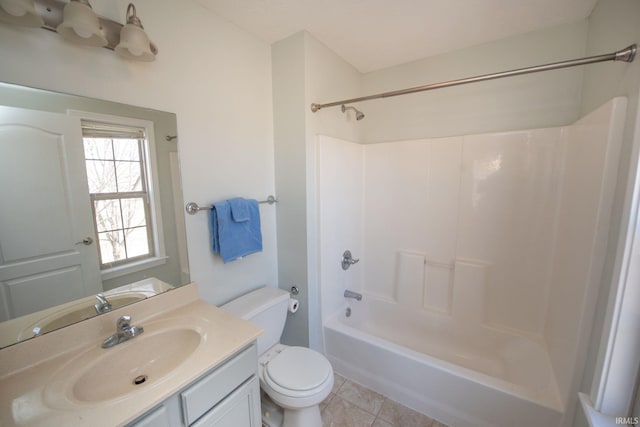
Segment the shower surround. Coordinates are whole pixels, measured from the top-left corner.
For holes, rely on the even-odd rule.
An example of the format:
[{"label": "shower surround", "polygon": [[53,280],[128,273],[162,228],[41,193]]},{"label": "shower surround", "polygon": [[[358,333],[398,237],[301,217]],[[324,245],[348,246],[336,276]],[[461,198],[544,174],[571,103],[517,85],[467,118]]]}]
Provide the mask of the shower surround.
[{"label": "shower surround", "polygon": [[[606,248],[610,209],[615,186],[626,99],[618,97],[571,125],[562,127],[362,145],[323,136],[318,137],[318,176],[320,276],[325,349],[337,372],[453,426],[559,426],[569,423],[573,414]],[[362,261],[345,272],[340,267],[340,255],[346,248]],[[347,301],[341,296],[346,288],[365,294],[362,302]],[[344,309],[350,305],[353,315],[346,319]]]}]

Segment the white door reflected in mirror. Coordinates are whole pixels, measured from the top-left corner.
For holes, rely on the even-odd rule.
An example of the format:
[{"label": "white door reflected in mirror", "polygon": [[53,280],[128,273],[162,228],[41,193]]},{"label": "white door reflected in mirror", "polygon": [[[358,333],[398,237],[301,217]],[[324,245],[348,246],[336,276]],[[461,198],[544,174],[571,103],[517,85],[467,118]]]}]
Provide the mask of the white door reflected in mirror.
[{"label": "white door reflected in mirror", "polygon": [[6,320],[101,292],[102,288],[96,246],[92,245],[94,238],[90,234],[93,228],[86,176],[83,167],[82,135],[79,119],[62,114],[0,106],[0,181],[11,185],[0,188],[0,245],[2,252],[0,263],[0,282],[4,288],[0,295],[0,320]]}]

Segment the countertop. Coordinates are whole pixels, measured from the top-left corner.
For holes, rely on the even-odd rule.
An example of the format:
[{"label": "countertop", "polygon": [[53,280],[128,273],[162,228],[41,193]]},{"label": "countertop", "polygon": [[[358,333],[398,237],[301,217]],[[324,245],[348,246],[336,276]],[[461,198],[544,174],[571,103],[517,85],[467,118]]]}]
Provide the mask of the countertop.
[{"label": "countertop", "polygon": [[[255,340],[263,332],[260,328],[203,301],[198,299],[196,284],[190,284],[143,301],[0,350],[0,427],[23,426],[114,426],[123,425],[134,420],[208,371],[219,365]],[[196,323],[203,333],[200,347],[181,364],[164,377],[122,397],[102,402],[82,402],[74,399],[70,392],[52,393],[52,384],[56,384],[56,374],[73,362],[79,354],[90,348],[100,346],[103,340],[115,331],[116,319],[123,315],[132,315],[132,324],[142,326],[160,321]]]}]

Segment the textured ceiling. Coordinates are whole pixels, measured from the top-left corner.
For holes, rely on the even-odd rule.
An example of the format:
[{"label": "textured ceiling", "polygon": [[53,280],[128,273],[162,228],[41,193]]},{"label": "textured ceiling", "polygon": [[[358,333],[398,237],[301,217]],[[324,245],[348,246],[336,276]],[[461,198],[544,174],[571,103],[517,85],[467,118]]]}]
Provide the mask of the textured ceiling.
[{"label": "textured ceiling", "polygon": [[306,30],[363,73],[470,46],[567,22],[575,21],[588,17],[597,0],[337,0],[198,0],[203,5],[230,22],[270,43],[283,39],[301,30]]}]

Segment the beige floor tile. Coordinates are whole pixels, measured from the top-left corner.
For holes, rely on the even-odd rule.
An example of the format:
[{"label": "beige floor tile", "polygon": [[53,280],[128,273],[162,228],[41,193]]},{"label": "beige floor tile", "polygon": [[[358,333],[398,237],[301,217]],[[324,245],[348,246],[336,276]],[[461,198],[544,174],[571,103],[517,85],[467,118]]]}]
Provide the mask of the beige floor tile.
[{"label": "beige floor tile", "polygon": [[370,427],[373,423],[375,419],[375,416],[359,408],[338,396],[334,396],[326,407],[322,413],[323,427]]},{"label": "beige floor tile", "polygon": [[433,423],[432,419],[426,416],[404,406],[396,402],[386,399],[378,415],[379,418],[390,423],[395,426],[410,427],[432,427]]},{"label": "beige floor tile", "polygon": [[383,420],[377,417],[372,425],[372,427],[396,427],[386,421]]},{"label": "beige floor tile", "polygon": [[319,405],[319,408],[321,412],[322,412],[327,405],[328,405],[331,400],[335,395],[334,393],[330,393]]},{"label": "beige floor tile", "polygon": [[334,384],[332,388],[332,393],[336,393],[343,384],[345,382],[345,378],[338,374],[334,373]]},{"label": "beige floor tile", "polygon": [[344,384],[339,388],[337,395],[360,408],[372,414],[377,415],[380,410],[385,399],[384,396],[348,380],[345,380]]}]

